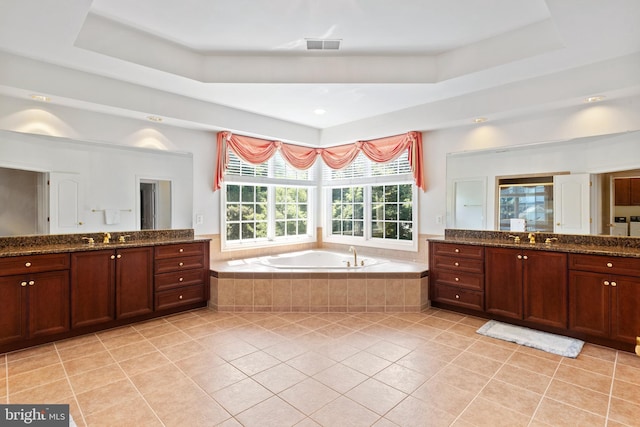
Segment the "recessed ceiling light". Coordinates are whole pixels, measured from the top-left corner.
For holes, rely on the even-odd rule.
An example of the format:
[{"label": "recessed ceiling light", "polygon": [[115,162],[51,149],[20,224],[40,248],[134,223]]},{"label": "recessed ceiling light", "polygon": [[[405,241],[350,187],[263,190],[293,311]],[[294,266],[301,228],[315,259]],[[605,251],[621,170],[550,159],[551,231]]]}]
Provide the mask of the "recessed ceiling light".
[{"label": "recessed ceiling light", "polygon": [[589,97],[584,100],[585,103],[591,103],[600,101],[604,99],[606,97],[604,96],[599,95],[597,96],[593,96]]},{"label": "recessed ceiling light", "polygon": [[158,122],[163,122],[163,118],[158,116],[147,116],[147,118],[149,121]]},{"label": "recessed ceiling light", "polygon": [[314,113],[314,114],[318,115],[322,115],[326,113],[327,111],[325,109],[321,108],[318,108],[313,111]]},{"label": "recessed ceiling light", "polygon": [[45,102],[49,102],[51,99],[49,97],[42,95],[35,94],[31,94],[30,97],[31,98],[35,100]]},{"label": "recessed ceiling light", "polygon": [[479,123],[483,123],[487,121],[488,119],[484,117],[479,117],[474,119],[473,118],[473,122],[477,124]]}]

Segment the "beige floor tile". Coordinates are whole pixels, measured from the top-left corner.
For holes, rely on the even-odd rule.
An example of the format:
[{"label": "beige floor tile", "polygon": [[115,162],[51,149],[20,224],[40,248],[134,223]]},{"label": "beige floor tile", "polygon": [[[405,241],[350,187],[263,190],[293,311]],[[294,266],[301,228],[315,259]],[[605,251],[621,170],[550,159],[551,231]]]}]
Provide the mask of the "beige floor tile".
[{"label": "beige floor tile", "polygon": [[632,402],[640,402],[640,385],[634,384],[619,380],[614,380],[612,392],[612,396],[615,397]]},{"label": "beige floor tile", "polygon": [[64,367],[68,375],[75,375],[112,364],[116,361],[114,359],[108,351],[104,351],[77,358],[64,362]]},{"label": "beige floor tile", "polygon": [[325,370],[320,372],[312,377],[315,379],[340,393],[344,393],[366,380],[369,377],[354,369],[339,363]]},{"label": "beige floor tile", "polygon": [[[216,345],[209,347],[212,351],[216,353],[218,356],[227,361],[230,361],[249,354],[254,352],[258,350],[257,348],[243,341],[239,340],[235,340],[233,341],[227,341],[221,344],[216,346]],[[205,346],[209,346],[206,343]]]},{"label": "beige floor tile", "polygon": [[122,405],[133,400],[139,399],[141,397],[137,390],[129,381],[125,379],[82,393],[76,395],[78,403],[85,417],[97,412],[103,411],[109,408],[118,408]]},{"label": "beige floor tile", "polygon": [[412,350],[386,341],[380,341],[365,349],[365,351],[379,357],[389,361],[394,362],[400,359],[410,353]]},{"label": "beige floor tile", "polygon": [[39,346],[32,347],[25,349],[12,352],[6,354],[8,364],[21,359],[36,356],[40,356],[47,353],[56,353],[56,349],[54,343],[50,343]]},{"label": "beige floor tile", "polygon": [[40,404],[45,403],[49,403],[66,402],[73,398],[73,392],[66,377],[58,380],[38,386],[30,388],[20,392],[12,391],[10,395],[10,403]]},{"label": "beige floor tile", "polygon": [[205,392],[212,394],[222,389],[248,378],[245,374],[229,364],[224,364],[201,371],[203,372],[196,375],[192,376],[193,381],[199,385]]},{"label": "beige floor tile", "polygon": [[122,369],[128,376],[133,376],[162,366],[171,362],[160,352],[153,352],[119,362]]},{"label": "beige floor tile", "polygon": [[55,342],[55,346],[58,350],[58,351],[83,344],[86,344],[94,342],[99,342],[99,337],[95,334],[86,334],[88,335],[83,335]]},{"label": "beige floor tile", "polygon": [[459,366],[471,371],[491,378],[503,365],[503,363],[466,351],[465,351],[452,361],[453,365]]},{"label": "beige floor tile", "polygon": [[286,361],[303,354],[308,351],[307,347],[296,342],[287,340],[266,348],[263,351],[275,357],[281,361]]},{"label": "beige floor tile", "polygon": [[67,378],[62,363],[58,363],[37,369],[33,369],[19,374],[8,376],[8,383],[9,397],[14,393],[18,393],[28,389],[40,386]]},{"label": "beige floor tile", "polygon": [[423,401],[413,397],[409,396],[384,416],[385,418],[398,425],[404,427],[443,427],[450,426],[455,419],[455,416],[434,407]]},{"label": "beige floor tile", "polygon": [[608,361],[602,359],[584,355],[585,354],[581,354],[576,358],[562,358],[561,364],[566,365],[607,376],[612,376],[614,369],[614,362]]},{"label": "beige floor tile", "polygon": [[552,378],[551,376],[543,375],[532,371],[507,364],[502,367],[496,374],[494,378],[508,383],[528,390],[542,395],[546,390]]},{"label": "beige floor tile", "polygon": [[464,410],[460,417],[461,420],[481,426],[504,427],[509,427],[528,426],[530,417],[507,408],[501,405],[485,399],[478,397]]},{"label": "beige floor tile", "polygon": [[373,376],[387,367],[391,365],[391,362],[385,359],[363,351],[342,361],[343,364],[356,370],[368,376]]},{"label": "beige floor tile", "polygon": [[398,390],[375,379],[369,379],[349,391],[345,395],[368,409],[381,415],[383,415],[398,404],[402,400],[407,397],[407,394]]},{"label": "beige floor tile", "polygon": [[392,387],[405,393],[411,393],[427,381],[429,377],[419,372],[397,364],[393,364],[377,373],[373,378],[374,378]]},{"label": "beige floor tile", "polygon": [[335,361],[315,352],[309,351],[285,362],[292,367],[309,376],[311,376],[332,366],[337,363]]},{"label": "beige floor tile", "polygon": [[632,402],[615,398],[611,398],[611,406],[609,412],[609,418],[618,422],[624,423],[629,426],[640,425],[640,401]]},{"label": "beige floor tile", "polygon": [[309,378],[280,393],[279,396],[293,406],[306,415],[311,415],[341,395],[332,389],[313,379]]},{"label": "beige floor tile", "polygon": [[78,394],[107,385],[114,382],[126,379],[126,375],[118,364],[114,363],[103,367],[68,377],[74,392]]},{"label": "beige floor tile", "polygon": [[257,374],[251,377],[256,381],[274,393],[279,393],[288,388],[302,381],[308,377],[306,375],[284,363],[282,363]]},{"label": "beige floor tile", "polygon": [[6,371],[8,371],[8,375],[15,375],[55,364],[59,364],[61,360],[56,351],[49,351],[31,356],[9,361]]},{"label": "beige floor tile", "polygon": [[186,375],[175,366],[171,364],[166,364],[138,374],[130,377],[130,379],[140,392],[146,395],[156,390],[165,388],[170,389],[185,385],[192,383]]},{"label": "beige floor tile", "polygon": [[107,349],[112,350],[127,345],[139,343],[144,340],[144,336],[133,329],[131,332],[109,337],[100,337],[103,344]]},{"label": "beige floor tile", "polygon": [[429,405],[429,407],[444,411],[456,417],[460,415],[474,398],[476,394],[440,381],[428,381],[415,391],[412,396],[421,400]]},{"label": "beige floor tile", "polygon": [[314,349],[316,352],[338,362],[345,360],[347,358],[352,356],[361,351],[361,350],[345,342],[340,339],[336,340],[330,340],[332,341],[325,340],[323,345]]},{"label": "beige floor tile", "polygon": [[609,402],[609,393],[604,394],[587,388],[579,387],[554,378],[544,396],[558,401],[602,416],[606,416]]},{"label": "beige floor tile", "polygon": [[545,375],[549,376],[553,376],[561,361],[554,361],[521,352],[515,352],[506,363],[520,368],[525,369]]},{"label": "beige floor tile", "polygon": [[277,395],[266,400],[237,415],[236,418],[246,427],[270,427],[293,426],[305,418],[304,414],[281,399]]},{"label": "beige floor tile", "polygon": [[532,417],[542,398],[542,395],[528,390],[493,378],[480,392],[478,396],[530,417]]},{"label": "beige floor tile", "polygon": [[93,341],[87,342],[76,346],[60,348],[58,352],[60,359],[64,362],[97,353],[104,352],[106,348],[101,341],[97,340]]},{"label": "beige floor tile", "polygon": [[605,418],[592,413],[559,402],[552,399],[544,398],[534,416],[534,420],[542,422],[552,426],[585,426],[596,427],[605,425]]},{"label": "beige floor tile", "polygon": [[247,355],[233,360],[231,364],[244,373],[249,376],[252,376],[275,366],[281,363],[278,359],[266,353],[259,351]]},{"label": "beige floor tile", "polygon": [[609,348],[588,343],[585,343],[581,352],[579,353],[582,355],[597,358],[611,362],[615,362],[618,352],[614,349]]},{"label": "beige floor tile", "polygon": [[216,401],[220,403],[226,410],[234,416],[259,403],[275,395],[252,379],[247,378],[243,380],[218,391],[212,394]]},{"label": "beige floor tile", "polygon": [[620,351],[622,352],[617,352],[617,361],[618,365],[622,365],[640,369],[640,358],[634,353],[629,353]]},{"label": "beige floor tile", "polygon": [[482,356],[500,362],[506,362],[514,353],[515,349],[509,349],[490,343],[482,341],[475,341],[467,350],[467,352]]},{"label": "beige floor tile", "polygon": [[436,374],[442,369],[449,364],[448,360],[433,357],[419,350],[416,350],[403,358],[396,362],[397,364],[421,373],[428,378],[430,378]]},{"label": "beige floor tile", "polygon": [[554,378],[569,383],[593,390],[602,393],[608,394],[611,388],[612,380],[611,376],[606,376],[561,364]]},{"label": "beige floor tile", "polygon": [[311,415],[311,418],[323,426],[371,426],[380,416],[355,402],[345,397],[339,397],[334,400]]},{"label": "beige floor tile", "polygon": [[193,377],[199,374],[209,371],[213,368],[228,363],[210,350],[207,350],[182,359],[174,363],[188,376]]},{"label": "beige floor tile", "polygon": [[144,339],[138,342],[110,349],[109,352],[114,359],[119,362],[123,361],[146,354],[150,353],[157,352],[157,348],[148,341]]},{"label": "beige floor tile", "polygon": [[177,345],[186,343],[192,340],[188,335],[183,332],[178,330],[179,331],[169,333],[164,335],[155,336],[147,339],[153,345],[160,349]]},{"label": "beige floor tile", "polygon": [[185,343],[181,343],[173,346],[165,347],[159,350],[170,360],[176,362],[200,353],[205,352],[205,347],[195,341],[190,341]]},{"label": "beige floor tile", "polygon": [[615,378],[624,381],[632,383],[640,386],[640,368],[636,368],[628,365],[622,364],[618,364],[616,368],[615,374]]},{"label": "beige floor tile", "polygon": [[142,397],[136,397],[120,405],[116,408],[111,407],[88,415],[86,418],[87,424],[92,427],[127,427],[131,426],[142,427],[162,426],[162,422],[157,418],[155,414],[147,404]]},{"label": "beige floor tile", "polygon": [[485,376],[454,365],[448,365],[441,370],[435,375],[434,375],[430,381],[441,381],[450,385],[452,385],[460,389],[475,393],[479,393],[482,388],[489,382],[490,377]]}]

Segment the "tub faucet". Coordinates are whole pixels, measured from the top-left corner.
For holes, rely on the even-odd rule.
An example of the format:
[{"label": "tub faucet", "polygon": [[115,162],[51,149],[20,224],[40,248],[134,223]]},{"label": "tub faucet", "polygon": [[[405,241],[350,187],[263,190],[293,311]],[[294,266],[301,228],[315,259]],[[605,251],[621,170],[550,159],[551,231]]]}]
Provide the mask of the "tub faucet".
[{"label": "tub faucet", "polygon": [[358,265],[357,258],[357,252],[354,246],[350,246],[349,248],[349,252],[352,252],[354,255],[354,266],[356,266]]}]

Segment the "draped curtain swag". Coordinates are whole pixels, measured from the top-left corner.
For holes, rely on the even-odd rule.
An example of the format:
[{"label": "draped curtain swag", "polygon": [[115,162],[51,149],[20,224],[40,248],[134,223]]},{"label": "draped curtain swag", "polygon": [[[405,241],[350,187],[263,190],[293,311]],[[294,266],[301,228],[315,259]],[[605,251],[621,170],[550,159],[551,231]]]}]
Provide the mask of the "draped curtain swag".
[{"label": "draped curtain swag", "polygon": [[408,151],[408,159],[415,183],[421,190],[426,191],[424,178],[422,148],[422,133],[414,131],[399,135],[326,148],[315,148],[233,134],[225,131],[217,133],[217,162],[214,183],[214,191],[220,189],[229,161],[229,148],[245,162],[252,164],[263,164],[279,150],[283,158],[294,168],[305,170],[312,166],[319,155],[328,167],[335,169],[341,169],[350,165],[360,152],[374,162],[382,163],[394,160],[406,150]]}]

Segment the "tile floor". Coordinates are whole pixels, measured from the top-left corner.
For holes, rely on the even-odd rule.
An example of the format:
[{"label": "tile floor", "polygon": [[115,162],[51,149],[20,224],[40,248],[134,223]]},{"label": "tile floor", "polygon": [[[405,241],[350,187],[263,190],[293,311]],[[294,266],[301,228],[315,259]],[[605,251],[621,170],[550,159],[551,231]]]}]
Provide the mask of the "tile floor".
[{"label": "tile floor", "polygon": [[564,358],[474,334],[484,320],[432,308],[424,313],[383,314],[379,313],[221,313],[203,309],[7,354],[0,355],[0,400],[9,403],[68,403],[78,426],[334,426],[595,426],[640,426],[640,358],[635,355],[587,344],[578,359]]}]

